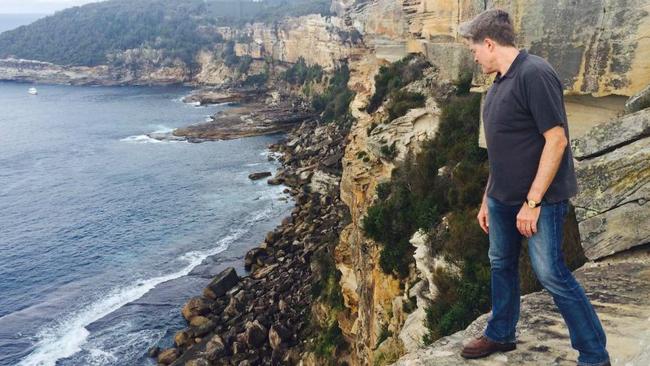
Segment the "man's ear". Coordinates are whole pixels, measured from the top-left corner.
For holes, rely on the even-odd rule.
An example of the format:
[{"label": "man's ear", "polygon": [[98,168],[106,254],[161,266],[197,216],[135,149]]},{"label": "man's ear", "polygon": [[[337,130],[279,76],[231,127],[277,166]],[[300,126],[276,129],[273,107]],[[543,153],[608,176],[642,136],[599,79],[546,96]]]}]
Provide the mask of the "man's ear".
[{"label": "man's ear", "polygon": [[487,49],[487,50],[491,52],[494,51],[495,47],[495,44],[493,40],[489,38],[485,37],[483,41],[484,45]]}]

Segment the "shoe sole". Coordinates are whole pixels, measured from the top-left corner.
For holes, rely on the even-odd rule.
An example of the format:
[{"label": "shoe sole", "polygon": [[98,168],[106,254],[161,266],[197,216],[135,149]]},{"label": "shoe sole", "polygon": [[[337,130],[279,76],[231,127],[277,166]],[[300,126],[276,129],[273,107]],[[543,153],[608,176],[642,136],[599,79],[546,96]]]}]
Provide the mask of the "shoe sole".
[{"label": "shoe sole", "polygon": [[461,353],[462,358],[473,359],[486,357],[494,353],[499,352],[508,352],[516,349],[516,344],[511,344],[513,345],[508,345],[493,351],[483,353],[479,354],[475,354]]}]

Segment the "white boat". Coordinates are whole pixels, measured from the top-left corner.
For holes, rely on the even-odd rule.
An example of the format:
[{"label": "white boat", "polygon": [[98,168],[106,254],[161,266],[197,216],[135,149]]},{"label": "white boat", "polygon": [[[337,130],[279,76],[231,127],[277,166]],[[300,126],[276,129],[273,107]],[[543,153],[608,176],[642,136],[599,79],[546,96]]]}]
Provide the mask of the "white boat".
[{"label": "white boat", "polygon": [[38,93],[36,88],[32,87],[28,89],[28,93],[32,95],[37,95],[37,93]]}]

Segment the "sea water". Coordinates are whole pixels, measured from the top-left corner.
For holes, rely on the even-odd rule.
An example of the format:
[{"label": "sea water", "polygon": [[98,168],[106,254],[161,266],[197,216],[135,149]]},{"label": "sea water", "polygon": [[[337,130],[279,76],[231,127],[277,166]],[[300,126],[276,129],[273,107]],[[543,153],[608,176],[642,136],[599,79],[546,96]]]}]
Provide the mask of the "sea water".
[{"label": "sea water", "polygon": [[[189,298],[200,294],[212,275],[231,265],[243,276],[243,254],[263,241],[264,235],[288,215],[294,203],[281,186],[269,186],[264,179],[252,182],[247,175],[256,171],[276,171],[280,163],[268,160],[268,144],[280,140],[281,134],[202,143],[166,142],[151,139],[145,135],[203,121],[210,115],[228,106],[197,107],[180,101],[191,90],[183,87],[103,87],[40,85],[0,82],[0,365],[155,365],[145,354],[149,346],[171,347],[174,333],[187,325],[179,312]],[[30,86],[38,87],[38,96],[26,93]]]}]

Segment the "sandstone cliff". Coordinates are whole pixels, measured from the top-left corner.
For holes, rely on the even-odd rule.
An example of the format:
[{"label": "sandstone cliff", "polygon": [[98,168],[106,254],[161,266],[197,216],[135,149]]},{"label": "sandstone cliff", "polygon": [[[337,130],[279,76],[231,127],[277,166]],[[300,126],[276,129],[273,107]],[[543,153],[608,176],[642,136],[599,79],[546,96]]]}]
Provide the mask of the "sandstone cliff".
[{"label": "sandstone cliff", "polygon": [[[345,26],[342,19],[337,17],[326,17],[315,14],[295,18],[286,17],[274,23],[253,23],[234,28],[228,27],[212,27],[203,31],[214,36],[215,42],[212,47],[204,48],[195,55],[196,66],[192,67],[178,58],[164,57],[162,49],[140,48],[116,52],[108,55],[108,64],[92,67],[68,67],[32,60],[0,59],[0,80],[30,81],[50,83],[116,85],[124,84],[137,85],[141,84],[154,85],[180,83],[188,83],[198,85],[220,85],[243,80],[248,76],[263,72],[266,64],[277,65],[294,63],[301,57],[310,65],[318,64],[328,71],[332,70],[339,60],[348,58],[354,55],[360,41],[357,32],[353,32]],[[221,55],[224,48],[224,42],[233,42],[235,55],[239,57],[245,56],[250,57],[252,61],[248,70],[238,70],[237,65],[227,65]]]},{"label": "sandstone cliff", "polygon": [[[585,137],[585,141],[605,141],[626,131],[620,141],[576,155],[581,161],[578,168],[583,194],[575,199],[580,231],[586,255],[593,260],[612,253],[648,242],[647,225],[649,211],[646,204],[648,184],[646,140],[639,137],[649,134],[641,116],[647,112],[621,117],[627,100],[650,83],[648,48],[648,2],[592,2],[588,4],[510,1],[461,1],[457,2],[420,0],[402,1],[380,0],[370,1],[334,0],[332,8],[362,35],[367,51],[353,63],[350,85],[358,93],[350,108],[358,119],[350,132],[350,140],[343,158],[344,169],[341,184],[341,198],[350,208],[352,223],[343,230],[336,252],[337,267],[342,272],[341,285],[347,310],[339,316],[339,325],[351,344],[351,355],[345,360],[354,365],[386,364],[397,359],[399,355],[422,347],[420,337],[425,333],[422,308],[428,299],[436,297],[427,278],[436,266],[446,265],[435,258],[427,257],[420,239],[414,237],[412,243],[419,248],[415,260],[417,266],[409,280],[420,281],[411,288],[382,272],[378,263],[378,245],[363,235],[361,220],[375,197],[375,189],[378,183],[389,178],[394,162],[383,159],[374,146],[375,130],[369,137],[367,128],[380,118],[360,111],[374,90],[373,78],[382,64],[397,60],[411,52],[421,52],[438,68],[435,76],[436,84],[457,80],[473,63],[455,32],[459,23],[470,18],[488,6],[500,6],[509,10],[515,19],[519,46],[548,59],[559,72],[564,84],[572,138]],[[388,128],[388,142],[395,142],[398,152],[417,148],[419,138],[433,135],[437,128],[437,107],[428,102],[426,108],[411,111],[405,118],[393,121]],[[611,272],[611,288],[620,289],[629,281],[637,283],[645,276],[645,264],[634,264],[639,276],[627,279],[616,278],[618,270]],[[491,81],[474,69],[474,92],[484,92]],[[620,129],[605,135],[590,128],[613,119]],[[425,364],[437,364],[434,358],[449,352],[436,353],[438,348],[430,348],[430,358],[419,352],[406,360],[415,360],[422,356]],[[402,312],[402,304],[415,294],[418,301],[417,310],[409,314]],[[553,312],[544,294],[534,294],[530,299],[542,298],[547,310]],[[639,286],[635,299],[648,295],[643,286]],[[547,355],[571,354],[564,347]],[[590,273],[597,272],[600,265],[588,264]],[[455,364],[456,359],[451,358],[439,364]],[[437,86],[423,90],[430,96]],[[359,154],[367,154],[370,159],[359,159]],[[608,124],[599,130],[612,130]],[[540,365],[548,359],[538,358]],[[635,358],[633,350],[627,359]],[[647,303],[638,306],[647,310]],[[391,336],[385,338],[386,328]]]},{"label": "sandstone cliff", "polygon": [[[438,130],[440,111],[435,95],[447,93],[466,72],[473,72],[473,92],[484,93],[492,79],[481,75],[456,32],[459,24],[488,7],[498,6],[508,9],[515,19],[519,46],[548,59],[562,77],[582,194],[573,200],[585,254],[591,262],[576,272],[602,315],[612,345],[621,351],[613,352],[614,364],[646,365],[648,361],[647,319],[650,314],[647,253],[649,212],[649,138],[648,86],[650,82],[650,0],[570,2],[503,0],[488,1],[392,0],[332,0],[333,17],[314,15],[285,19],[273,25],[253,24],[236,29],[220,28],[210,30],[233,42],[236,56],[252,58],[249,71],[243,73],[226,65],[219,48],[202,50],[197,56],[198,69],[192,70],[176,60],[163,60],[152,50],[131,50],[113,56],[118,67],[68,68],[32,61],[0,60],[0,79],[86,84],[157,83],[188,82],[200,85],[224,85],[262,72],[268,64],[294,63],[300,58],[331,70],[340,59],[348,59],[351,74],[348,87],[357,93],[349,108],[356,120],[351,126],[341,161],[342,176],[326,186],[338,186],[340,198],[350,212],[350,223],[343,228],[333,253],[343,299],[343,308],[334,312],[323,303],[311,304],[314,317],[327,322],[334,320],[350,347],[336,355],[336,363],[354,365],[410,364],[462,364],[456,353],[462,342],[483,327],[485,315],[465,330],[440,340],[429,346],[423,346],[425,306],[435,300],[436,290],[432,280],[436,268],[450,265],[430,255],[422,234],[410,239],[416,249],[410,272],[405,282],[383,272],[379,265],[379,245],[365,237],[360,223],[376,196],[376,186],[390,178],[393,167],[410,151],[417,151],[423,139],[432,137]],[[543,291],[525,296],[522,309],[522,350],[507,356],[499,355],[474,364],[568,364],[575,359],[548,294]],[[425,95],[425,104],[386,124],[379,123],[387,117],[384,107],[371,114],[364,110],[375,90],[374,79],[381,66],[401,59],[409,53],[421,53],[432,65],[421,79],[405,87]],[[302,364],[311,365],[323,364],[323,360],[312,353],[303,353]],[[387,159],[380,148],[393,144],[396,152],[394,159]],[[407,313],[403,310],[410,298],[416,298],[415,310]],[[537,325],[549,328],[540,332]],[[240,338],[238,348],[246,341]]]}]

